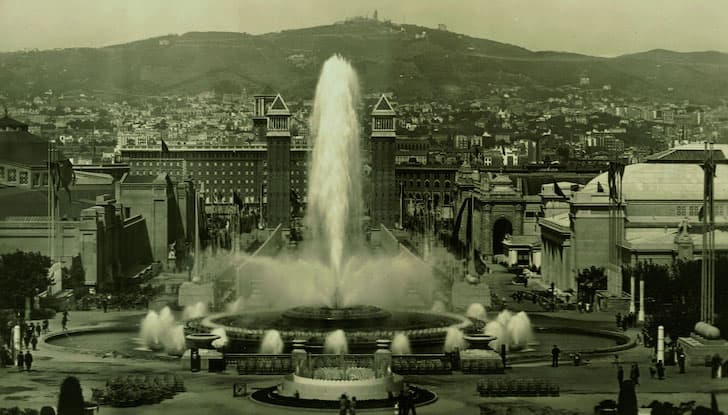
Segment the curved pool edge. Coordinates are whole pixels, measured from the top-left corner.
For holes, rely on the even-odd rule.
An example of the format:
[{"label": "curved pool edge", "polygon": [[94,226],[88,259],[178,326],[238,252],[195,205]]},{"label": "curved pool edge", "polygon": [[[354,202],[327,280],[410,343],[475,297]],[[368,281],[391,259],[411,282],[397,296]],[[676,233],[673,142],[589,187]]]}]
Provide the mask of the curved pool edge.
[{"label": "curved pool edge", "polygon": [[[70,347],[53,344],[53,340],[59,338],[77,336],[82,336],[90,333],[94,334],[113,333],[134,333],[138,331],[138,326],[128,324],[114,323],[102,323],[97,325],[79,327],[62,331],[52,332],[44,335],[39,339],[44,348],[53,351],[78,354],[91,355],[102,357],[111,351],[84,348]],[[122,356],[112,356],[108,358],[171,361],[176,361],[180,359],[180,356],[160,355],[155,354],[149,356],[135,355],[130,357],[128,351],[120,350],[113,350]]]}]

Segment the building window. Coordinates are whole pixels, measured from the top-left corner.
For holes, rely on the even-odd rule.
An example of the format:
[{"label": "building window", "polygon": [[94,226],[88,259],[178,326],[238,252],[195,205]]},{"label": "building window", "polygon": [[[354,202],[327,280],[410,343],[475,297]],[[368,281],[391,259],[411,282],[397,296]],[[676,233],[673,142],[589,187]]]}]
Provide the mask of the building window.
[{"label": "building window", "polygon": [[21,171],[19,175],[19,183],[22,184],[28,184],[28,172],[24,171]]},{"label": "building window", "polygon": [[5,168],[4,166],[0,166],[0,179],[4,179],[5,177]]},{"label": "building window", "polygon": [[676,215],[682,217],[686,216],[687,214],[687,207],[685,206],[677,206],[676,211]]},{"label": "building window", "polygon": [[17,175],[17,171],[14,169],[8,169],[7,178],[8,181],[11,182],[15,182],[17,178],[16,175]]},{"label": "building window", "polygon": [[689,216],[698,216],[699,212],[700,206],[696,205],[691,205],[693,206],[689,206]]}]

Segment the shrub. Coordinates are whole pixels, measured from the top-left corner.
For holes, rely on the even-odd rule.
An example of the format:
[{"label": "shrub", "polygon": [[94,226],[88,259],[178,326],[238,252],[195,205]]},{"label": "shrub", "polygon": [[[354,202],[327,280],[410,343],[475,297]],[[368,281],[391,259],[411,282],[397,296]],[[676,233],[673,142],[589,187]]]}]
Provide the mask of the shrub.
[{"label": "shrub", "polygon": [[55,316],[56,312],[57,311],[51,308],[38,308],[40,309],[35,309],[31,311],[31,318],[32,320],[36,320],[53,319]]}]

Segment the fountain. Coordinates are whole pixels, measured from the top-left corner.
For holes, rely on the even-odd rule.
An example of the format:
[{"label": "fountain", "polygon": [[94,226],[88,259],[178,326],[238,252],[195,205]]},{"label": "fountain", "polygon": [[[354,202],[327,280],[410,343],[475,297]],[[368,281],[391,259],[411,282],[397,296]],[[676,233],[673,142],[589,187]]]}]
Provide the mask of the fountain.
[{"label": "fountain", "polygon": [[448,353],[463,349],[468,345],[464,339],[464,333],[460,329],[453,327],[447,328],[446,337],[444,344],[444,352]]},{"label": "fountain", "polygon": [[142,321],[140,328],[140,335],[142,340],[147,347],[153,350],[163,350],[170,354],[181,354],[185,349],[185,340],[184,327],[177,322],[169,307],[164,307],[159,314],[153,310],[149,311]]},{"label": "fountain", "polygon": [[533,331],[531,322],[524,310],[514,314],[508,310],[503,310],[494,320],[487,323],[482,331],[485,334],[496,338],[490,344],[492,349],[499,350],[501,345],[506,345],[507,350],[522,350],[528,348],[533,341]]},{"label": "fountain", "polygon": [[[473,323],[464,317],[436,311],[397,310],[406,297],[413,292],[423,298],[422,307],[431,302],[433,284],[431,267],[410,254],[388,255],[374,255],[366,245],[362,225],[364,206],[362,194],[362,168],[360,126],[358,121],[359,91],[357,76],[350,63],[336,54],[324,63],[316,90],[313,113],[310,122],[314,145],[311,157],[304,238],[294,251],[274,257],[255,256],[246,259],[257,275],[256,286],[272,311],[240,311],[246,301],[242,299],[226,313],[189,323],[187,331],[206,331],[222,327],[230,340],[229,350],[246,352],[257,350],[265,340],[262,335],[272,329],[277,330],[283,344],[289,347],[294,339],[306,339],[310,346],[326,350],[368,352],[375,350],[377,340],[394,338],[399,332],[408,337],[411,347],[440,349],[450,325],[464,330]],[[477,315],[485,314],[482,305]]]}]

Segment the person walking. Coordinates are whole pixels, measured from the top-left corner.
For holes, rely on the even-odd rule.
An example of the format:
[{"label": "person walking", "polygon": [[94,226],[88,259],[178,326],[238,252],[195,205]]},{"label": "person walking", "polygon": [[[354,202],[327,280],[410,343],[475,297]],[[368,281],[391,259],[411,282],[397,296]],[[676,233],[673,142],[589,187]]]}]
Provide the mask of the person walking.
[{"label": "person walking", "polygon": [[41,335],[41,322],[38,322],[35,327],[36,337],[40,337]]},{"label": "person walking", "polygon": [[685,371],[686,357],[685,353],[681,346],[678,346],[677,351],[677,359],[679,367],[679,373],[681,374],[685,374]]},{"label": "person walking", "polygon": [[37,349],[38,340],[37,336],[33,335],[33,336],[31,339],[31,343],[33,351],[36,351]]},{"label": "person walking", "polygon": [[618,384],[621,386],[624,380],[624,370],[622,366],[620,365],[618,368],[617,374]]},{"label": "person walking", "polygon": [[340,401],[339,415],[347,415],[348,407],[349,409],[349,403],[348,399],[345,394],[342,394],[339,401]]},{"label": "person walking", "polygon": [[617,312],[615,316],[616,324],[616,326],[618,329],[621,328],[622,324],[622,318],[621,313]]},{"label": "person walking", "polygon": [[357,400],[355,396],[353,396],[350,403],[349,414],[350,415],[356,415],[356,408]]},{"label": "person walking", "polygon": [[33,360],[33,357],[29,350],[25,352],[24,360],[26,371],[30,371],[31,369],[32,364]]},{"label": "person walking", "polygon": [[659,380],[664,380],[665,375],[665,371],[664,364],[662,360],[659,360],[656,365],[656,369],[657,375]]},{"label": "person walking", "polygon": [[46,334],[49,332],[49,321],[48,319],[44,319],[43,324],[43,333]]},{"label": "person walking", "polygon": [[630,370],[630,378],[632,381],[634,385],[639,385],[639,380],[640,374],[639,367],[637,363],[633,363]]},{"label": "person walking", "polygon": [[19,371],[23,371],[24,367],[24,356],[22,352],[23,351],[19,351],[17,357],[17,364]]},{"label": "person walking", "polygon": [[553,345],[552,352],[551,350],[552,358],[552,367],[558,367],[558,363],[560,352],[561,352],[557,345]]},{"label": "person walking", "polygon": [[63,314],[61,324],[62,322],[62,330],[66,331],[67,330],[68,316],[68,311],[64,311]]}]

